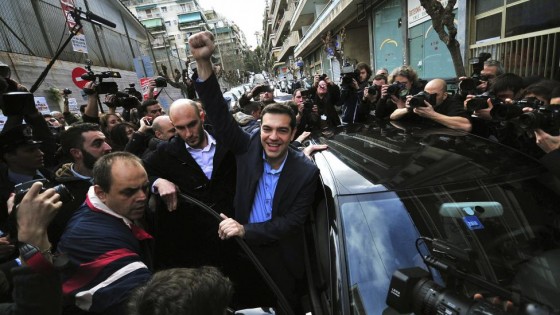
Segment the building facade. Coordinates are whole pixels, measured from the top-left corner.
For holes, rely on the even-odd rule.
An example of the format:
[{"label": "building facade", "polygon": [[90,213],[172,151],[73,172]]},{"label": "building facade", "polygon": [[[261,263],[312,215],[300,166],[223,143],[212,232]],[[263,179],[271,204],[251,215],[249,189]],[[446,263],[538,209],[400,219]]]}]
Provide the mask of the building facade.
[{"label": "building facade", "polygon": [[243,69],[242,58],[236,58],[237,55],[242,56],[241,51],[247,48],[244,36],[237,26],[223,17],[213,10],[204,10],[197,0],[127,0],[123,2],[138,18],[154,38],[151,44],[154,57],[158,64],[164,64],[171,72],[175,69],[182,71],[189,62],[190,53],[188,43],[189,36],[200,31],[210,31],[214,33],[219,51],[214,55],[213,62],[224,70],[230,70]]},{"label": "building facade", "polygon": [[[270,0],[266,12],[267,19],[264,30],[263,46],[276,64],[272,70],[278,76],[284,71],[291,71],[299,75],[312,75],[316,73],[325,73],[337,80],[343,65],[366,62],[376,69],[384,67],[391,70],[403,64],[411,65],[424,80],[437,77],[449,79],[456,77],[450,54],[445,44],[434,31],[431,19],[417,0]],[[492,53],[492,58],[502,62],[506,71],[525,76],[542,76],[548,78],[558,78],[560,57],[557,47],[560,34],[560,19],[553,17],[560,7],[560,2],[552,0],[475,0],[471,1],[457,0],[454,9],[457,34],[467,75],[472,72],[468,60],[484,52]],[[442,0],[442,4],[447,6],[447,0]]]}]

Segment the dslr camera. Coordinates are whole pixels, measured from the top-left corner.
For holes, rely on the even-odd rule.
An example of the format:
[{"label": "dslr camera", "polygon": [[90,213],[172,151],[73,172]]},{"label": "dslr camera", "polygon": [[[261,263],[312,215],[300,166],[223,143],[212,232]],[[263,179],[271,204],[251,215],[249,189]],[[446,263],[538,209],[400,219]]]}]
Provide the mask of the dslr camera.
[{"label": "dslr camera", "polygon": [[409,92],[407,88],[405,83],[395,82],[387,87],[387,97],[389,97],[392,95],[394,95],[400,98],[404,98]]},{"label": "dslr camera", "polygon": [[427,107],[424,101],[428,101],[432,106],[436,106],[436,100],[437,94],[430,94],[423,91],[422,91],[412,97],[409,102],[409,106],[412,108],[425,107]]},{"label": "dslr camera", "polygon": [[63,204],[73,200],[74,198],[70,192],[65,185],[61,184],[52,186],[54,185],[46,179],[37,179],[18,184],[14,186],[15,197],[14,198],[14,203],[15,205],[19,204],[25,195],[29,190],[34,183],[39,182],[44,183],[40,193],[42,193],[48,189],[53,188],[60,196],[60,200]]},{"label": "dslr camera", "polygon": [[377,96],[381,94],[381,86],[376,85],[372,85],[367,88],[368,92],[368,95]]},{"label": "dslr camera", "polygon": [[488,105],[487,100],[490,99],[494,107],[495,106],[502,102],[498,99],[487,95],[476,95],[471,99],[467,102],[466,106],[468,111],[474,111],[488,108]]},{"label": "dslr camera", "polygon": [[517,122],[519,127],[524,130],[529,131],[540,129],[554,136],[559,135],[560,123],[560,106],[556,105],[544,105],[531,112],[527,112],[520,115]]},{"label": "dslr camera", "polygon": [[529,107],[536,110],[542,107],[545,103],[533,97],[529,97],[529,98],[521,100],[515,101],[511,104],[506,104],[501,102],[494,105],[490,113],[493,119],[503,121],[512,119],[520,116],[524,113],[522,108]]},{"label": "dslr camera", "polygon": [[158,76],[159,77],[155,77],[154,80],[156,84],[156,87],[159,88],[167,87],[167,82],[165,78],[164,77]]}]

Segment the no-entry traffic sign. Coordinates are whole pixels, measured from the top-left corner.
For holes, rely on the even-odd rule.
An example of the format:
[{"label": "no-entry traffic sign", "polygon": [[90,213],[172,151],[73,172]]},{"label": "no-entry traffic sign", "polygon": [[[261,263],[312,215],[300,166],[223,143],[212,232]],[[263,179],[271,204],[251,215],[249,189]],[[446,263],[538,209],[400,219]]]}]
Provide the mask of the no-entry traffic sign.
[{"label": "no-entry traffic sign", "polygon": [[82,89],[84,88],[88,81],[82,79],[81,77],[82,75],[87,73],[88,72],[86,69],[79,67],[77,67],[72,70],[72,80],[76,86]]}]

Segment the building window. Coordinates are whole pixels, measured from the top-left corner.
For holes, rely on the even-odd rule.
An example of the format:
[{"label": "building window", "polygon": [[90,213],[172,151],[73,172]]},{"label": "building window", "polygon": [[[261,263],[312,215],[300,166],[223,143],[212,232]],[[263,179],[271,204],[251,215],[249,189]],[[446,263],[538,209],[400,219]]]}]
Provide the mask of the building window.
[{"label": "building window", "polygon": [[170,27],[171,26],[171,22],[169,21],[165,21],[165,23],[166,27]]},{"label": "building window", "polygon": [[503,38],[560,27],[560,20],[556,15],[560,7],[560,1],[554,0],[523,1],[517,0],[477,0],[474,7],[475,17],[476,33],[474,38],[474,42],[480,42],[488,39]]},{"label": "building window", "polygon": [[161,12],[166,13],[167,11],[167,7],[163,6],[162,8],[161,6]]},{"label": "building window", "polygon": [[182,12],[186,12],[186,5],[184,4],[180,4],[181,13]]}]

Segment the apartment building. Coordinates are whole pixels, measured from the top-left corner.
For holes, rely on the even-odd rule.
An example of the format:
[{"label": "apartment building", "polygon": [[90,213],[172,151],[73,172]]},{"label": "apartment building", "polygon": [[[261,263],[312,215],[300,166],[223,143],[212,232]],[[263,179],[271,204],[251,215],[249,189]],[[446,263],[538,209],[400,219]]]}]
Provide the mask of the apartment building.
[{"label": "apartment building", "polygon": [[[390,70],[404,64],[412,66],[422,78],[428,79],[436,77],[452,78],[456,76],[449,51],[432,27],[432,22],[418,0],[269,0],[265,15],[263,46],[269,58],[275,61],[272,72],[279,76],[288,71],[300,75],[311,75],[315,73],[326,73],[335,79],[339,77],[341,67],[346,63],[367,62],[375,69],[384,67]],[[560,2],[553,0],[458,0],[454,6],[455,20],[458,31],[457,38],[459,42],[467,74],[471,72],[468,60],[482,52],[492,53],[492,58],[502,61],[506,70],[524,76],[540,75],[549,78],[558,78],[560,58],[558,51],[560,36],[560,20],[554,16],[560,7]]]}]

